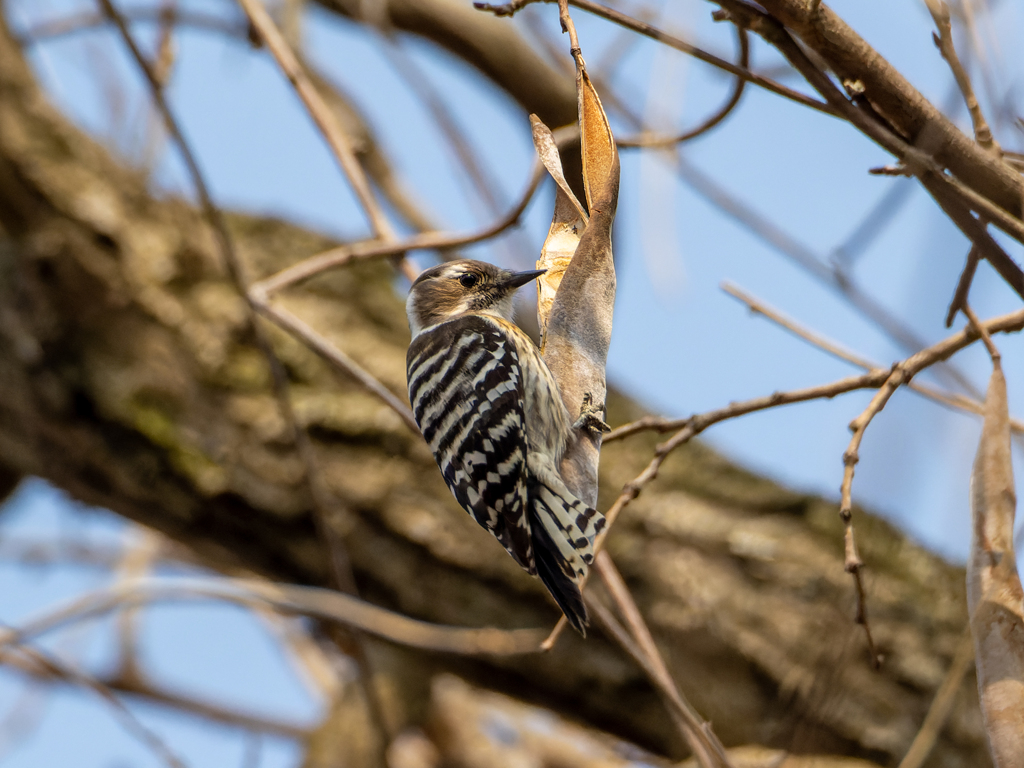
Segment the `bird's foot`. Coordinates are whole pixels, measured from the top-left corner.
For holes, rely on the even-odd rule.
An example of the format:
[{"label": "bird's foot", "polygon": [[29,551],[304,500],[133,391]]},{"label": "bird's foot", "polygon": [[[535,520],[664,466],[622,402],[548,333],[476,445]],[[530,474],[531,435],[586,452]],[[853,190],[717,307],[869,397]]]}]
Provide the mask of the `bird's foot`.
[{"label": "bird's foot", "polygon": [[595,434],[605,433],[611,431],[610,426],[602,419],[605,409],[604,405],[596,405],[593,401],[592,394],[588,392],[584,394],[579,416],[572,428],[579,430],[586,430]]}]

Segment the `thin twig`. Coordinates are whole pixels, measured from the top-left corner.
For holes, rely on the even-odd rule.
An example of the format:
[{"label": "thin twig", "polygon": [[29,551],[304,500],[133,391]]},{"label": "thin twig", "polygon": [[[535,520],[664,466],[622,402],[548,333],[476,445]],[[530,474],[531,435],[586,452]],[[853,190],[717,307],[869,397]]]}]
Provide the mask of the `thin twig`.
[{"label": "thin twig", "polygon": [[[830,399],[840,394],[862,389],[872,389],[882,386],[896,367],[909,366],[912,360],[913,375],[950,356],[979,338],[977,332],[970,327],[939,343],[920,352],[889,369],[873,368],[864,374],[809,388],[774,393],[768,396],[732,403],[726,407],[679,419],[665,419],[661,417],[645,417],[620,427],[605,435],[603,443],[623,439],[643,431],[678,432],[669,442],[658,446],[657,452],[674,449],[714,424],[754,412],[790,404],[818,399]],[[982,323],[989,332],[1015,332],[1024,328],[1024,310]],[[646,477],[647,470],[626,487],[645,484],[656,477],[658,467],[654,467],[654,475]],[[967,410],[974,410],[967,398],[942,401]],[[1018,423],[1017,429],[1024,431],[1024,424]],[[913,380],[908,377],[904,384],[908,384]]]},{"label": "thin twig", "polygon": [[144,743],[168,765],[172,768],[185,768],[185,764],[170,748],[163,739],[147,726],[105,685],[88,674],[65,665],[46,652],[19,643],[15,650],[39,668],[54,676],[71,681],[94,692],[107,703],[127,731]]},{"label": "thin twig", "polygon": [[[722,286],[725,291],[747,305],[751,311],[759,314],[800,338],[836,357],[869,371],[882,369],[884,366],[855,354],[834,342],[819,335],[800,325],[777,310],[748,294],[732,284],[727,283]],[[982,415],[984,407],[980,401],[961,394],[946,391],[912,380],[906,385],[913,391],[938,403],[960,410]],[[1011,428],[1017,432],[1024,433],[1024,422],[1011,418]],[[605,437],[606,442],[610,435]]]},{"label": "thin twig", "polygon": [[936,742],[949,715],[965,676],[974,663],[974,646],[969,626],[964,633],[945,677],[934,697],[920,728],[898,768],[920,768],[927,759]]},{"label": "thin twig", "polygon": [[904,366],[897,364],[861,414],[850,423],[851,439],[843,456],[844,472],[840,490],[840,503],[839,514],[844,526],[844,568],[854,579],[857,598],[857,608],[856,619],[864,628],[872,663],[876,668],[880,667],[881,659],[874,644],[867,615],[865,592],[862,573],[863,563],[857,551],[852,511],[852,486],[856,465],[859,460],[859,448],[868,427],[876,415],[880,413],[896,390],[910,379]]},{"label": "thin twig", "polygon": [[535,161],[532,168],[529,183],[514,207],[501,219],[476,232],[465,234],[438,232],[426,232],[396,242],[363,241],[334,248],[304,260],[252,285],[250,290],[257,299],[269,296],[285,288],[310,278],[325,271],[348,264],[352,261],[385,257],[416,250],[453,248],[476,243],[494,237],[515,224],[519,219],[531,200],[545,172],[539,161]]},{"label": "thin twig", "polygon": [[[751,83],[808,107],[829,114],[834,114],[833,109],[827,104],[771,80],[747,69],[738,67],[730,62],[705,51],[638,19],[588,0],[569,0],[569,4],[650,38],[745,80]],[[501,6],[483,2],[474,2],[474,7],[480,10],[493,13],[498,16],[510,16],[523,7],[534,2],[556,2],[556,0],[518,0]]]},{"label": "thin twig", "polygon": [[945,327],[950,328],[957,313],[962,310],[968,299],[970,290],[980,257],[978,248],[972,245],[968,253],[965,265],[958,280],[957,286],[949,306],[945,320]]},{"label": "thin twig", "polygon": [[537,653],[545,632],[538,629],[469,628],[440,625],[417,620],[373,605],[349,594],[327,589],[245,579],[181,579],[147,578],[128,584],[122,584],[88,593],[23,624],[18,629],[0,630],[0,648],[25,642],[66,625],[101,615],[125,605],[190,600],[219,600],[246,606],[267,606],[284,613],[301,615],[332,622],[379,637],[399,645],[458,655],[516,655]]},{"label": "thin twig", "polygon": [[[93,682],[112,692],[162,706],[203,719],[251,731],[269,733],[279,737],[300,741],[307,740],[310,730],[300,725],[273,719],[257,714],[231,709],[152,686],[137,679],[127,680],[118,676],[114,677],[93,678]],[[0,651],[0,663],[38,682],[82,685],[82,678],[60,674],[65,670],[58,670],[22,653],[22,647]]]},{"label": "thin twig", "polygon": [[953,42],[949,8],[943,0],[925,0],[926,4],[938,30],[938,35],[933,38],[943,57],[948,63],[963,97],[971,117],[976,141],[981,147],[998,156],[1001,152],[999,144],[995,140],[984,116],[968,75],[957,54]]},{"label": "thin twig", "polygon": [[[738,105],[744,92],[747,81],[741,77],[737,77],[731,93],[722,107],[696,127],[675,135],[669,136],[650,135],[645,131],[634,137],[619,138],[616,142],[620,148],[653,148],[671,146],[687,142],[708,132],[725,120]],[[735,25],[738,37],[739,59],[738,65],[746,70],[749,63],[749,39],[747,31],[741,25]]]},{"label": "thin twig", "polygon": [[368,391],[377,397],[402,419],[405,424],[417,434],[419,430],[412,413],[408,406],[354,360],[339,349],[314,329],[292,313],[280,306],[255,298],[255,305],[261,314],[292,335],[301,340],[310,348],[343,373],[355,380]]},{"label": "thin twig", "polygon": [[[692,733],[691,746],[696,754],[707,753],[712,765],[729,766],[729,760],[720,741],[703,718],[678,689],[643,617],[621,575],[607,552],[602,550],[595,560],[595,566],[627,627],[656,675],[658,687],[665,691]],[[694,748],[693,741],[700,744],[701,750]]]},{"label": "thin twig", "polygon": [[910,200],[914,186],[904,180],[895,180],[857,224],[846,238],[830,252],[828,261],[832,263],[841,281],[849,281],[850,277],[849,270],[852,265],[885,230],[888,225],[897,219],[906,203]]},{"label": "thin twig", "polygon": [[664,419],[660,417],[645,417],[613,430],[604,437],[604,443],[620,440],[643,431],[667,432],[672,431],[686,432],[686,436],[677,443],[678,433],[667,443],[658,446],[657,452],[670,451],[699,434],[712,425],[755,412],[807,401],[832,398],[838,395],[861,389],[872,389],[882,386],[891,371],[883,369],[875,369],[861,375],[848,377],[827,384],[794,390],[775,392],[766,396],[731,403],[725,407],[679,419]]},{"label": "thin twig", "polygon": [[[858,595],[858,621],[864,620],[865,630],[869,633],[863,601],[863,585],[860,573],[860,562],[853,537],[850,493],[857,448],[867,424],[882,407],[898,386],[908,383],[917,373],[949,357],[978,339],[980,334],[972,325],[892,366],[891,370],[876,370],[828,384],[749,400],[673,422],[666,426],[679,428],[670,438],[656,447],[654,455],[643,471],[623,487],[618,497],[605,514],[607,523],[595,542],[595,551],[600,551],[609,532],[618,516],[640,493],[645,486],[656,478],[662,464],[673,451],[715,423],[753,412],[785,404],[830,397],[856,389],[880,388],[871,404],[851,425],[855,435],[843,459],[846,463],[841,504],[841,515],[847,530],[844,536],[846,553],[845,564],[854,577]],[[1016,332],[1024,328],[1024,309],[978,324],[988,332]],[[641,419],[637,426],[630,425],[619,432],[620,438],[646,427]],[[876,664],[878,660],[871,640],[872,656]],[[544,642],[549,645],[552,641],[550,637]]]},{"label": "thin twig", "polygon": [[480,198],[484,203],[489,217],[499,214],[501,205],[496,194],[499,185],[491,175],[489,166],[481,161],[473,149],[473,143],[462,129],[451,109],[447,106],[438,90],[401,44],[400,40],[389,30],[385,30],[383,52],[395,70],[406,82],[412,92],[420,99],[440,130],[450,149],[462,166],[474,192],[472,199]]},{"label": "thin twig", "polygon": [[[204,214],[214,230],[215,239],[230,280],[245,302],[247,318],[257,344],[269,366],[275,394],[283,417],[290,430],[299,456],[303,464],[305,478],[313,503],[313,520],[324,547],[331,574],[337,588],[353,594],[358,593],[350,559],[339,534],[341,511],[317,469],[313,445],[306,431],[299,426],[290,397],[288,377],[257,318],[257,305],[246,286],[240,261],[223,213],[213,202],[203,175],[167,101],[160,81],[149,62],[138,47],[124,19],[109,0],[98,0],[102,9],[114,24],[149,85],[151,94],[183,158],[199,197]],[[383,731],[387,732],[376,692],[372,687],[373,676],[360,638],[356,634],[353,655],[361,671],[360,678],[370,707]],[[261,7],[256,15],[266,24],[272,24]],[[278,48],[288,49],[275,28],[271,34],[277,34]],[[391,231],[385,228],[377,234],[388,235]],[[320,99],[317,104],[327,109]],[[336,121],[329,123],[337,129]]]},{"label": "thin twig", "polygon": [[648,658],[610,610],[589,591],[584,595],[588,609],[609,638],[616,642],[636,663],[642,669],[668,706],[670,715],[684,739],[690,747],[700,768],[715,768],[718,764],[713,757],[714,753],[700,736],[704,734],[702,729],[694,728],[684,705],[678,700],[673,698],[673,689],[666,687],[664,680]]},{"label": "thin twig", "polygon": [[[246,25],[211,14],[177,8],[137,7],[121,10],[121,16],[128,22],[170,23],[176,26],[184,24],[199,30],[204,30],[236,36],[246,36]],[[16,38],[19,45],[32,45],[89,30],[105,25],[109,18],[103,13],[83,11],[34,24]]]},{"label": "thin twig", "polygon": [[568,9],[569,5],[568,0],[557,0],[559,9],[559,17],[561,28],[563,33],[568,33],[570,37],[570,53],[575,58],[581,55],[578,37]]},{"label": "thin twig", "polygon": [[983,323],[981,323],[971,308],[969,304],[965,302],[962,310],[969,320],[971,325],[980,335],[993,362],[997,361],[1001,359],[1001,355],[991,338]]},{"label": "thin twig", "polygon": [[394,240],[394,231],[373,194],[368,180],[351,147],[348,139],[334,114],[313,85],[296,56],[259,0],[238,0],[258,36],[267,46],[284,75],[293,86],[328,144],[342,171],[348,180],[370,223],[374,235],[385,240]]}]

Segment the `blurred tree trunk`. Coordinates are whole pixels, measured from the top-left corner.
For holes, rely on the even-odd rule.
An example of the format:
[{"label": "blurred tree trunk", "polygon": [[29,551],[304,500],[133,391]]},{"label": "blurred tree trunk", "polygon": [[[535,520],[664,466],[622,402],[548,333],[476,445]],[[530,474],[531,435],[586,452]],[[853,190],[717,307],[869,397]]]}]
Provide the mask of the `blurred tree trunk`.
[{"label": "blurred tree trunk", "polygon": [[[303,473],[269,387],[267,366],[249,338],[243,306],[221,268],[208,230],[192,206],[152,195],[144,180],[71,124],[43,99],[21,52],[4,29],[0,31],[0,478],[37,474],[86,502],[105,507],[184,543],[209,567],[306,584],[326,584],[327,562],[314,530]],[[680,451],[620,521],[608,545],[643,609],[681,687],[728,745],[758,744],[806,753],[848,754],[891,764],[905,752],[946,672],[966,622],[963,572],[918,549],[885,524],[861,514],[857,526],[867,564],[871,621],[886,661],[880,673],[871,669],[860,630],[852,623],[852,587],[842,567],[841,532],[834,505],[780,488],[737,468],[696,443]],[[558,617],[540,584],[528,577],[453,503],[425,446],[374,398],[334,374],[300,343],[275,333],[274,342],[291,378],[296,411],[314,440],[320,468],[345,511],[345,537],[364,598],[426,620],[463,625],[548,626]],[[473,661],[374,644],[374,652],[397,722],[424,718],[431,678],[448,670],[677,757],[684,751],[661,705],[640,671],[596,631],[586,641],[567,633],[550,655]],[[286,304],[398,393],[404,392],[405,317],[387,263],[373,263],[329,275],[287,295]],[[238,215],[231,220],[250,277],[265,275],[330,245],[324,238],[281,222]],[[972,677],[962,690],[929,766],[980,766],[988,761]],[[655,439],[641,437],[605,449],[602,480],[605,500],[648,462]],[[614,425],[639,415],[636,406],[616,395],[608,418]]]}]

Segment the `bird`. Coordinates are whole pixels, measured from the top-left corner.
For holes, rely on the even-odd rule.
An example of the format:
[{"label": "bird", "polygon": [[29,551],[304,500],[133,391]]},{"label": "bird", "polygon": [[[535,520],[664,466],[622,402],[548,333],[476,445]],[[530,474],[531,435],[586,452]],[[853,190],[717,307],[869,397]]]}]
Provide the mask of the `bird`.
[{"label": "bird", "polygon": [[407,358],[408,390],[414,416],[454,498],[480,525],[490,532],[521,567],[540,578],[569,622],[584,638],[588,619],[580,588],[594,557],[595,538],[605,525],[604,516],[571,493],[557,468],[576,427],[587,424],[584,416],[573,422],[555,380],[533,340],[513,322],[513,296],[516,290],[543,274],[545,270],[509,271],[481,261],[464,259],[443,263],[423,271],[411,285],[406,307],[412,336]]}]

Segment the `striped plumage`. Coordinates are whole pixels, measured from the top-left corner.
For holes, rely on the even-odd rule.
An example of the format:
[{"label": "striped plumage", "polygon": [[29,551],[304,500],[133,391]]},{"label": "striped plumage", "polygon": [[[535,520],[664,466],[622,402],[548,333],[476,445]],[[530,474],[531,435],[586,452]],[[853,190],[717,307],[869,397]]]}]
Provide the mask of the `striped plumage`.
[{"label": "striped plumage", "polygon": [[518,287],[535,278],[541,272],[510,272],[479,261],[463,260],[440,265],[424,272],[412,286],[407,307],[413,338],[407,357],[409,393],[414,415],[452,493],[461,506],[490,531],[522,567],[541,578],[572,625],[583,634],[588,619],[579,586],[593,558],[594,537],[604,524],[604,516],[575,497],[562,482],[558,467],[573,425],[553,378],[532,341],[512,321],[512,296]]}]

